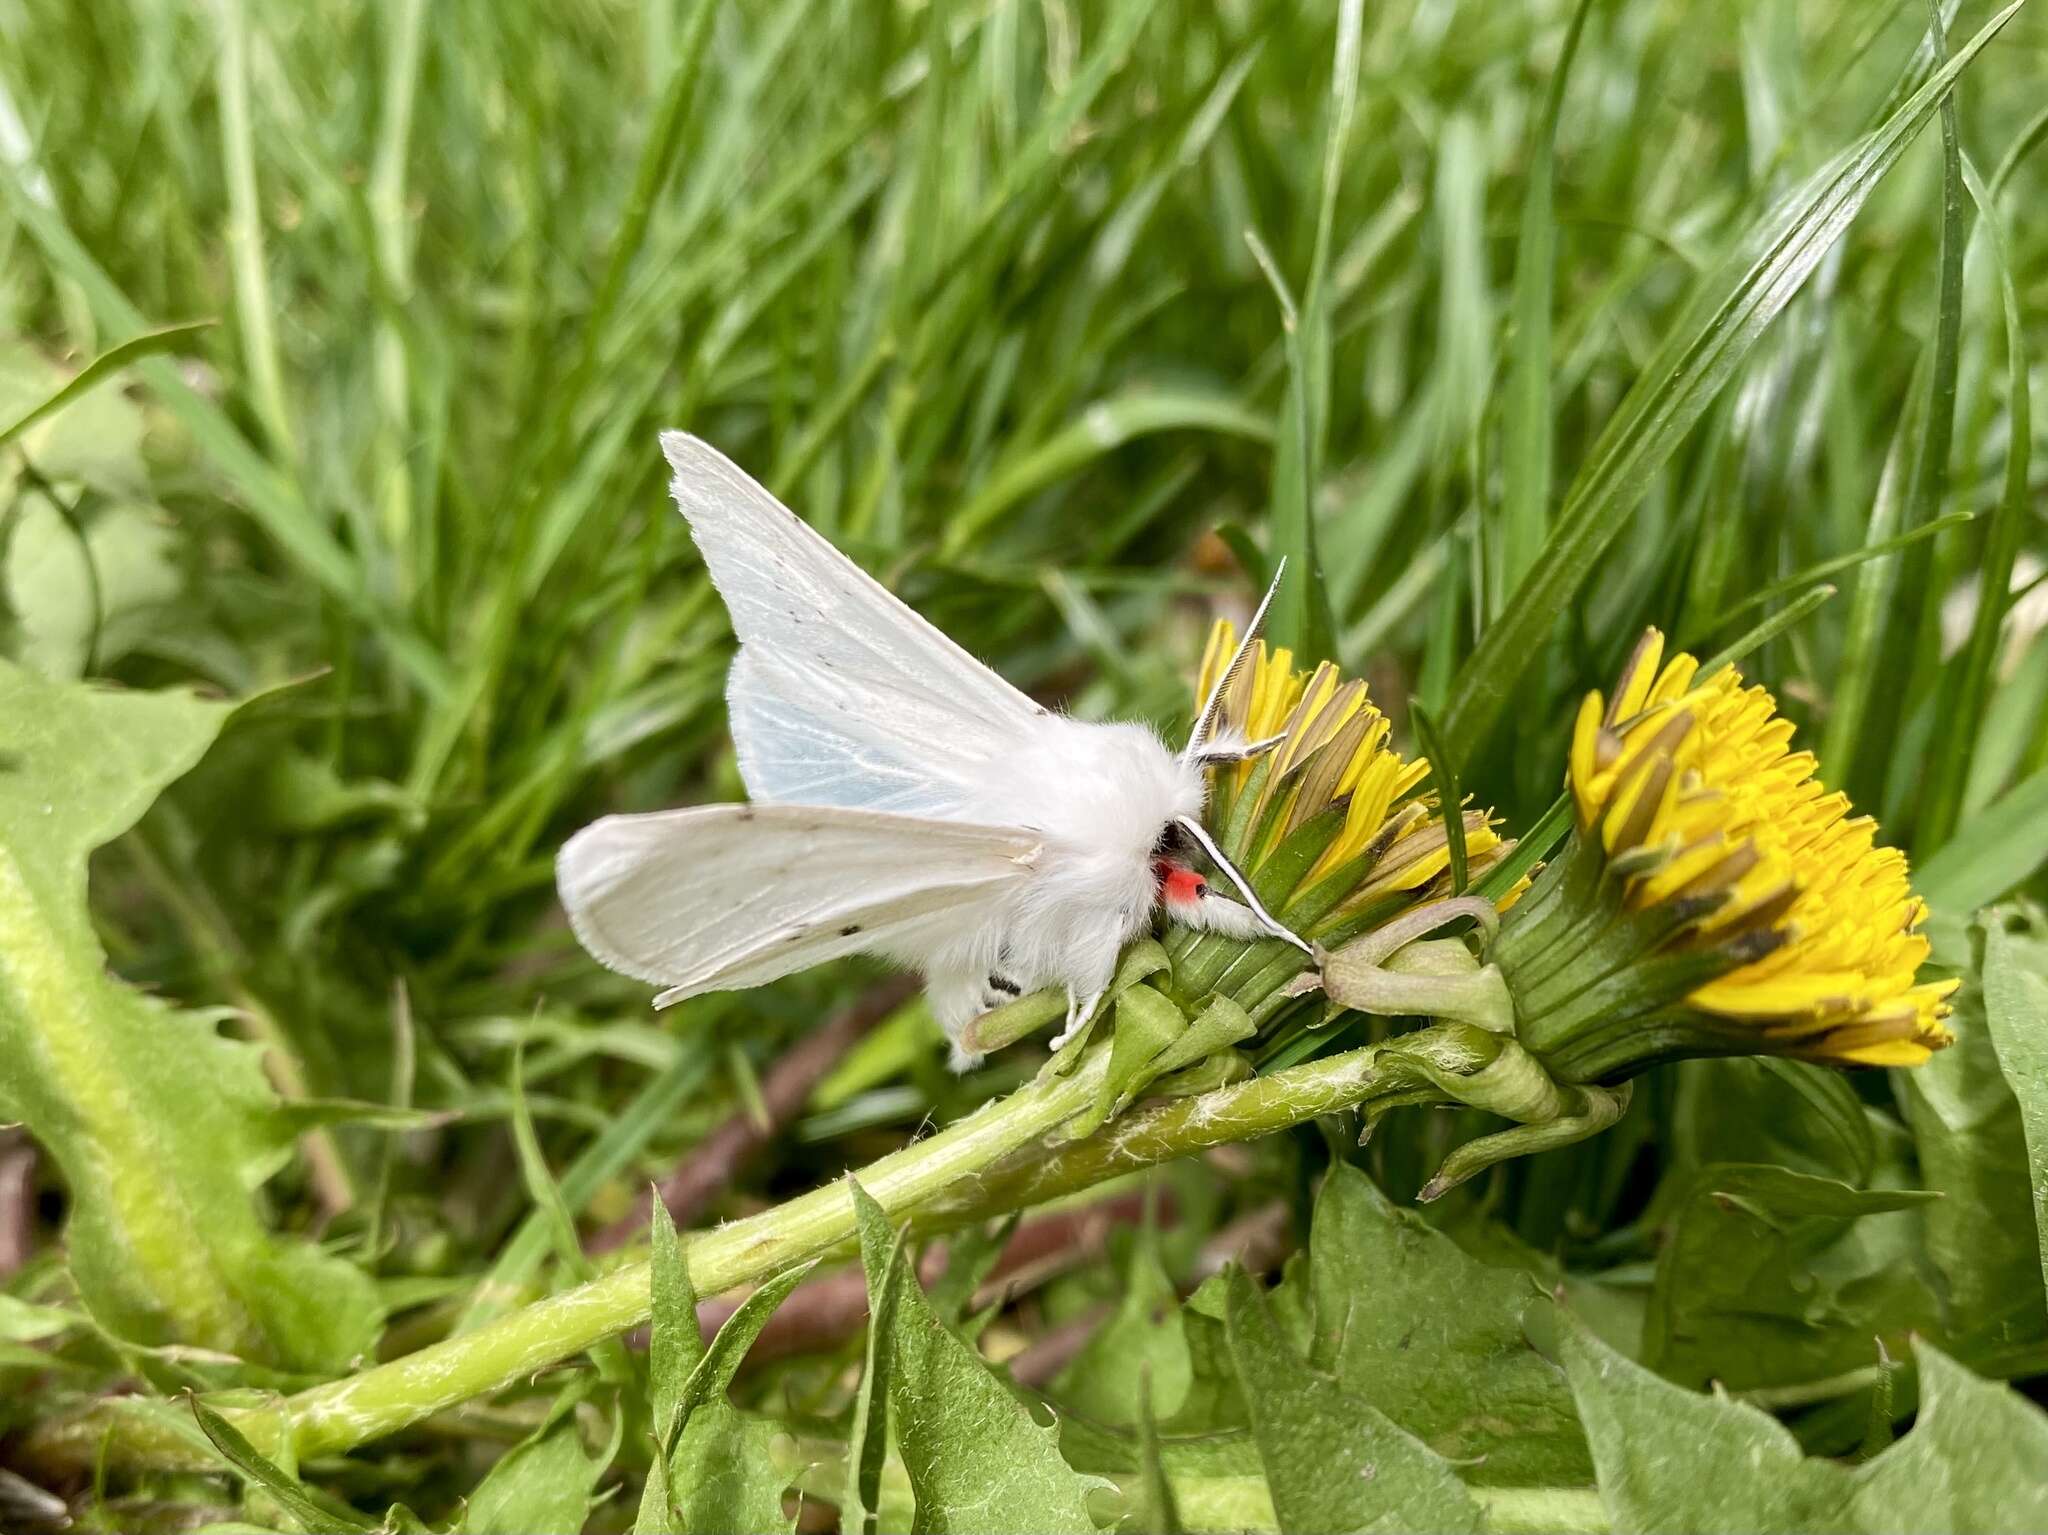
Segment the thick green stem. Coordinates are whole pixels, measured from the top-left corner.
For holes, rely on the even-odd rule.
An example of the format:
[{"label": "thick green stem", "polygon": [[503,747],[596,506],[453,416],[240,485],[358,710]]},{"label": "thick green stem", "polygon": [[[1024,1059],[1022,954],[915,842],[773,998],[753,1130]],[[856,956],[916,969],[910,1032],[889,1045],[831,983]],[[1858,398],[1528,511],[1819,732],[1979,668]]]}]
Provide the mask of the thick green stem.
[{"label": "thick green stem", "polygon": [[[641,1261],[396,1360],[298,1394],[258,1416],[229,1415],[265,1450],[277,1449],[260,1438],[287,1423],[298,1458],[340,1451],[395,1431],[440,1410],[504,1387],[648,1319],[649,1267]],[[1109,1051],[1103,1046],[1069,1076],[1044,1076],[933,1137],[886,1156],[860,1172],[862,1184],[892,1216],[907,1216],[956,1184],[1037,1140],[1092,1102],[1107,1068]],[[854,1238],[856,1222],[848,1190],[836,1182],[760,1214],[692,1237],[686,1250],[693,1289],[710,1295],[763,1278]],[[103,1443],[113,1463],[195,1464],[192,1446],[154,1418],[123,1412],[112,1402],[80,1418],[49,1426],[28,1440],[24,1458],[36,1466],[72,1470],[90,1469]]]},{"label": "thick green stem", "polygon": [[[1093,1136],[1044,1152],[1035,1143],[1092,1101],[1107,1070],[1109,1050],[1099,1045],[1072,1075],[1047,1075],[930,1139],[886,1156],[860,1172],[861,1182],[890,1213],[927,1228],[950,1226],[1035,1203],[1221,1143],[1251,1139],[1390,1093],[1413,1089],[1421,1079],[1411,1062],[1380,1064],[1376,1047],[1355,1050],[1190,1098],[1132,1111]],[[345,1451],[465,1401],[505,1387],[647,1319],[649,1268],[638,1262],[402,1358],[299,1394],[269,1408],[229,1414],[263,1448],[273,1449],[286,1424],[298,1457]],[[853,1209],[843,1185],[834,1183],[776,1208],[691,1238],[686,1249],[692,1286],[703,1295],[758,1281],[794,1263],[852,1241]],[[22,1460],[43,1471],[89,1470],[103,1453],[112,1465],[207,1467],[212,1463],[147,1403],[113,1402],[35,1433],[22,1447]],[[1428,1052],[1427,1032],[1404,1040],[1408,1056]],[[1446,1069],[1463,1057],[1455,1041],[1446,1039]]]},{"label": "thick green stem", "polygon": [[1054,1154],[1017,1158],[958,1188],[924,1213],[933,1222],[955,1222],[1044,1202],[1138,1170],[1225,1143],[1250,1140],[1323,1115],[1357,1107],[1369,1099],[1415,1087],[1424,1079],[1407,1060],[1382,1059],[1379,1047],[1363,1047],[1194,1097],[1135,1109],[1089,1137],[1058,1149]]}]

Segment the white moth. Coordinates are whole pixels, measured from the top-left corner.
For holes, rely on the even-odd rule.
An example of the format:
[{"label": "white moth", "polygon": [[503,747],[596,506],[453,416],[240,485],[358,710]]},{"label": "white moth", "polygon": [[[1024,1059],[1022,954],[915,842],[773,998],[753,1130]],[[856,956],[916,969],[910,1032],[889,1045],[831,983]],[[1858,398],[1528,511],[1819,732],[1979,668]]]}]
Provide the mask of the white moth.
[{"label": "white moth", "polygon": [[[1216,725],[1229,683],[1242,672],[1272,591],[1178,754],[1144,724],[1079,722],[1034,703],[910,610],[713,447],[684,433],[662,434],[673,490],[741,642],[727,682],[731,730],[751,802],[602,818],[573,836],[558,856],[558,891],[581,943],[606,966],[663,988],[656,1007],[708,992],[755,986],[852,952],[881,955],[922,972],[933,1014],[954,1044],[956,1069],[974,1062],[958,1045],[964,1026],[985,1010],[1043,986],[1065,988],[1068,1037],[1092,1012],[1111,979],[1119,950],[1163,907],[1176,922],[1240,936],[1272,935],[1308,947],[1267,913],[1200,824],[1209,764],[1243,760],[1278,743],[1218,739]],[[1200,848],[1245,895],[1243,906],[1214,892],[1189,861]]]}]

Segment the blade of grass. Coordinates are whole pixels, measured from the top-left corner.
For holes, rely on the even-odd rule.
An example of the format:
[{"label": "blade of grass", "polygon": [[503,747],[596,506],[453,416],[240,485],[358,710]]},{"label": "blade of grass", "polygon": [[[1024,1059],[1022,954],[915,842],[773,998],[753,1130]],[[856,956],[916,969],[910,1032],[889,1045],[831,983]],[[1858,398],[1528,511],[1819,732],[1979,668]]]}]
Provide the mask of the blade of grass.
[{"label": "blade of grass", "polygon": [[1703,677],[1711,675],[1722,666],[1736,663],[1767,643],[1790,630],[1836,595],[1837,587],[1824,584],[1806,593],[1743,634],[1702,663],[1698,674]]},{"label": "blade of grass", "polygon": [[2026,881],[2048,862],[2048,770],[2040,770],[1976,814],[1963,822],[1932,856],[1914,868],[1914,886],[1937,913],[1963,915],[1975,912]]},{"label": "blade of grass", "polygon": [[[1267,628],[1275,645],[1290,649],[1306,662],[1318,642],[1311,630],[1312,599],[1303,587],[1326,591],[1318,560],[1313,569],[1302,561],[1316,560],[1314,522],[1304,467],[1309,456],[1309,416],[1301,385],[1308,372],[1298,308],[1277,263],[1255,230],[1247,227],[1243,236],[1258,268],[1273,291],[1280,314],[1289,381],[1280,414],[1270,484],[1275,561],[1285,558],[1302,574],[1281,584],[1268,615]],[[1316,656],[1328,660],[1327,637]]]},{"label": "blade of grass", "polygon": [[382,534],[401,577],[400,588],[411,590],[432,567],[431,551],[417,543],[425,531],[415,526],[416,506],[412,491],[412,381],[408,364],[404,307],[411,294],[411,250],[405,204],[407,159],[421,64],[425,0],[401,0],[394,23],[389,25],[375,150],[364,204],[372,227],[372,245],[381,285],[396,302],[381,308],[375,350],[376,384],[382,407],[379,438]]},{"label": "blade of grass", "polygon": [[2027,1],[2013,0],[1881,123],[1779,201],[1701,287],[1590,451],[1539,556],[1496,623],[1487,629],[1458,675],[1441,724],[1448,747],[1468,757],[1483,745],[1558,613],[1567,609],[1600,558],[1625,527],[1656,476],[1684,436],[1894,166],[1962,73]]},{"label": "blade of grass", "polygon": [[1091,461],[1137,438],[1172,431],[1206,431],[1258,442],[1272,441],[1272,423],[1228,396],[1177,390],[1143,390],[1096,402],[1085,409],[1080,417],[1040,444],[998,468],[949,521],[942,552],[947,558],[962,555],[1018,502],[1067,477]]},{"label": "blade of grass", "polygon": [[214,320],[200,320],[165,326],[136,335],[101,352],[62,385],[0,430],[0,447],[8,443],[47,416],[59,410],[120,370],[144,357],[178,350],[183,342],[212,327]]},{"label": "blade of grass", "polygon": [[[1857,804],[1888,805],[1886,787],[1898,740],[1939,664],[1938,592],[1932,589],[1930,548],[1917,547],[1861,569],[1850,607],[1852,634],[1868,633],[1872,643],[1845,647],[1838,669],[1824,751],[1830,768]],[[1957,397],[1965,259],[1964,202],[1954,89],[1944,93],[1939,112],[1943,172],[1935,329],[1922,414],[1904,503],[1898,506],[1901,532],[1923,527],[1935,519],[1948,492]],[[1938,6],[1930,6],[1930,36],[1938,57],[1948,45]],[[1866,542],[1875,542],[1890,531],[1873,518]]]},{"label": "blade of grass", "polygon": [[1246,236],[1278,299],[1282,315],[1288,380],[1282,403],[1271,478],[1272,552],[1289,563],[1290,577],[1275,596],[1267,624],[1276,644],[1290,648],[1305,665],[1334,658],[1334,618],[1318,545],[1315,512],[1320,487],[1329,402],[1331,357],[1328,276],[1336,202],[1356,100],[1362,42],[1363,0],[1339,0],[1314,240],[1301,307],[1298,316],[1276,263],[1248,228]]},{"label": "blade of grass", "polygon": [[1840,572],[1893,553],[1973,520],[1974,513],[1955,511],[1923,526],[1809,565],[1798,572],[1766,586],[1717,613],[1697,630],[1688,642],[1716,634],[1736,618],[1752,610],[1802,592]]},{"label": "blade of grass", "polygon": [[2027,348],[2020,306],[1991,195],[1965,159],[1960,167],[1976,206],[1998,282],[2006,335],[2008,436],[2003,491],[1987,529],[1979,576],[1977,612],[1956,673],[1939,690],[1939,710],[1927,785],[1914,841],[1916,857],[1924,858],[1944,843],[1956,824],[2000,657],[2004,619],[2011,605],[2011,575],[2027,526],[2030,495],[2031,425]]},{"label": "blade of grass", "polygon": [[[607,1180],[618,1176],[649,1142],[673,1121],[677,1111],[707,1076],[713,1059],[713,1031],[701,1029],[684,1036],[670,1065],[649,1079],[634,1098],[610,1117],[605,1129],[568,1165],[559,1182],[560,1199],[571,1212],[582,1210]],[[545,1208],[535,1208],[502,1247],[488,1274],[478,1283],[453,1332],[468,1332],[513,1308],[554,1243],[553,1218]]]},{"label": "blade of grass", "polygon": [[1503,420],[1500,579],[1491,608],[1497,609],[1500,596],[1516,588],[1535,561],[1545,536],[1553,472],[1551,311],[1556,240],[1554,201],[1556,137],[1565,89],[1593,0],[1577,0],[1546,93],[1536,131],[1521,214],[1512,299],[1515,327]]},{"label": "blade of grass", "polygon": [[222,0],[218,7],[222,41],[216,60],[216,86],[220,107],[221,154],[228,201],[226,237],[241,347],[250,378],[254,409],[274,449],[289,463],[297,458],[296,441],[285,393],[275,331],[263,233],[264,221],[257,192],[249,99],[249,32],[243,0]]},{"label": "blade of grass", "polygon": [[[718,0],[697,0],[661,101],[644,140],[634,177],[612,239],[606,268],[589,313],[581,319],[579,350],[551,403],[546,426],[518,480],[524,495],[510,531],[511,563],[524,567],[530,556],[529,544],[540,536],[543,513],[561,477],[565,458],[577,442],[580,403],[591,382],[612,315],[625,289],[626,279],[643,247],[655,205],[672,172],[693,107],[701,105],[697,84]],[[461,685],[444,699],[418,743],[406,782],[411,791],[425,798],[436,786],[465,730],[489,696],[523,620],[524,604],[500,601],[490,606],[487,626]]]}]

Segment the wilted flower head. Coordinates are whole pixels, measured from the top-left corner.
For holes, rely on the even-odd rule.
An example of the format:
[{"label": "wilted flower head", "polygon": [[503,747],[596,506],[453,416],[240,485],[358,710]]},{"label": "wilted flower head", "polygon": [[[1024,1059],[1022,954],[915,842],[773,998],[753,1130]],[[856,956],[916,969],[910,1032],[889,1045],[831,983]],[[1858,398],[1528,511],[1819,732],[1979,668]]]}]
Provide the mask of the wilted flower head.
[{"label": "wilted flower head", "polygon": [[1745,687],[1731,665],[1703,679],[1689,654],[1663,659],[1663,636],[1652,628],[1636,647],[1610,698],[1591,693],[1578,714],[1567,775],[1577,819],[1575,837],[1504,931],[1498,958],[1509,978],[1531,1048],[1572,1055],[1581,1070],[1601,1074],[1666,1054],[1777,1053],[1837,1064],[1916,1065],[1951,1040],[1942,1023],[1955,982],[1916,983],[1929,944],[1919,931],[1926,905],[1910,891],[1904,854],[1875,845],[1876,826],[1815,780],[1812,754],[1791,751],[1792,728],[1763,687]]}]

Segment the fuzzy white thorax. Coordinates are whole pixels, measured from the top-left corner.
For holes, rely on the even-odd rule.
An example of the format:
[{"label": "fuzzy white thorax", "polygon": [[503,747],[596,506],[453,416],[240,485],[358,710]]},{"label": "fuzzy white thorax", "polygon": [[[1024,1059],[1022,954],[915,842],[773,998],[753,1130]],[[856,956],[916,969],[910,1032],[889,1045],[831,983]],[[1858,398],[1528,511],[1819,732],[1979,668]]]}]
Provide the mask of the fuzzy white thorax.
[{"label": "fuzzy white thorax", "polygon": [[1180,762],[1149,728],[1131,723],[1092,723],[1040,714],[1009,756],[987,763],[980,813],[1040,838],[1032,879],[1022,882],[975,926],[937,934],[917,952],[894,952],[926,975],[934,1016],[952,1039],[992,1001],[988,978],[999,975],[1026,991],[1062,986],[1076,999],[1092,999],[1108,986],[1120,948],[1149,924],[1158,892],[1152,849],[1175,817],[1200,815],[1206,791],[1201,770]]}]

